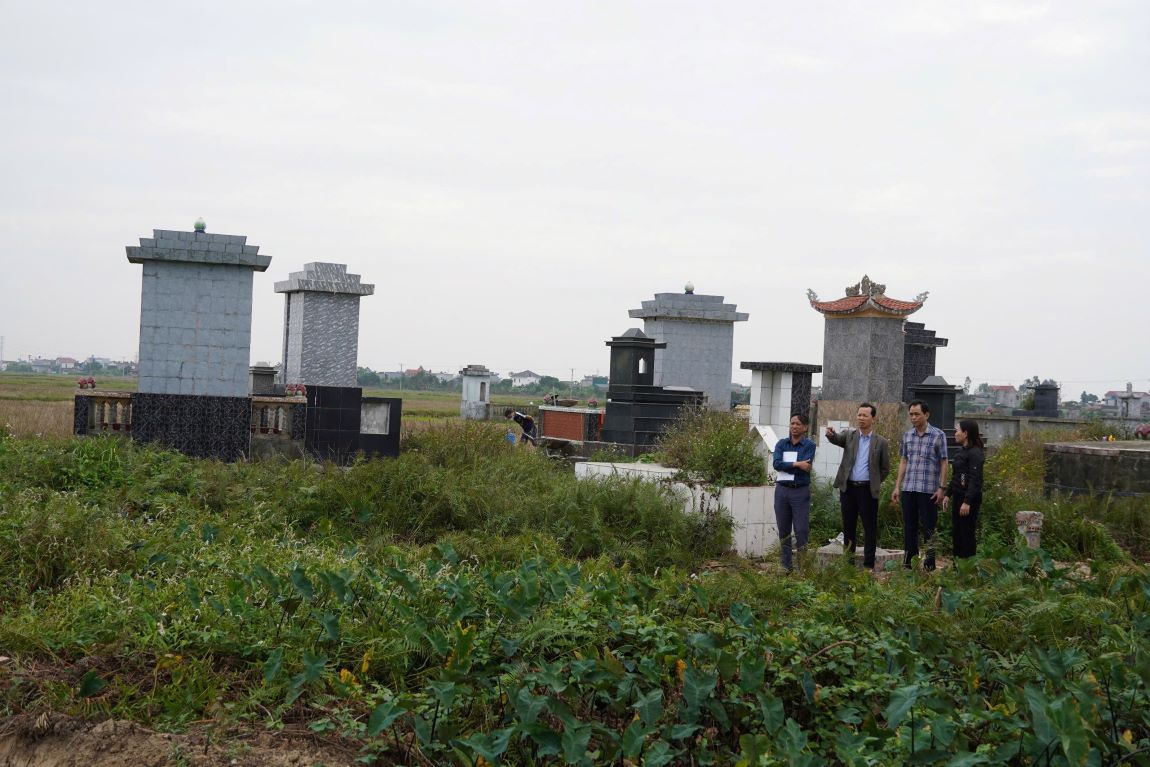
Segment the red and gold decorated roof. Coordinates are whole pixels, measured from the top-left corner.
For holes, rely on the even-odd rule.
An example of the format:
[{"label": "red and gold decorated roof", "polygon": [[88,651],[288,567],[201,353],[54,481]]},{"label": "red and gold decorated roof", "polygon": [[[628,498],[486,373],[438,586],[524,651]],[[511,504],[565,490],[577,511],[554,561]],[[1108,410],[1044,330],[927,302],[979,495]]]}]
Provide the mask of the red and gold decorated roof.
[{"label": "red and gold decorated roof", "polygon": [[827,316],[893,316],[904,317],[912,314],[923,306],[928,294],[924,292],[911,301],[906,301],[890,298],[885,295],[885,285],[873,282],[865,274],[861,281],[855,285],[847,288],[845,297],[829,301],[819,301],[817,295],[808,289],[808,297],[813,308]]}]

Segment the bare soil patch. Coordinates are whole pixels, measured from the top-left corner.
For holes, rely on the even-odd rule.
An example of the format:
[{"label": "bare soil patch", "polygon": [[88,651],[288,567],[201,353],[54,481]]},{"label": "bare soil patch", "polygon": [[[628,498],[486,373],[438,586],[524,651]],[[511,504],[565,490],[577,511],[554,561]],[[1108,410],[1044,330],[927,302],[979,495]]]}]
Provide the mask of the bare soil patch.
[{"label": "bare soil patch", "polygon": [[56,714],[43,713],[36,715],[29,713],[10,718],[0,723],[0,767],[320,767],[354,767],[357,751],[336,741],[323,740],[308,732],[276,732],[263,729],[213,728],[203,727],[179,734],[155,732],[130,722],[111,720],[92,722]]}]

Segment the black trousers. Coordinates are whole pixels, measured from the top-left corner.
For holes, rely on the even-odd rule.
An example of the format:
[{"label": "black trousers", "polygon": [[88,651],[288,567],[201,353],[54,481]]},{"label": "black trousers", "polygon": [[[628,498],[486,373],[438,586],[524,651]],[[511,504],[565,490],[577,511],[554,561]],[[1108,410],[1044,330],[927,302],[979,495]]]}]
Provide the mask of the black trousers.
[{"label": "black trousers", "polygon": [[910,568],[912,559],[919,554],[919,529],[926,548],[923,564],[924,569],[930,571],[935,569],[935,533],[937,521],[938,509],[932,494],[921,492],[901,492],[900,497],[904,529],[904,566]]},{"label": "black trousers", "polygon": [[970,512],[966,517],[959,515],[959,510],[964,500],[962,495],[957,495],[951,499],[951,516],[954,545],[954,557],[959,558],[968,558],[976,555],[976,528],[980,502],[971,504]]},{"label": "black trousers", "polygon": [[844,550],[852,553],[856,550],[857,540],[857,522],[861,518],[864,534],[864,551],[863,566],[873,570],[875,563],[875,554],[877,546],[877,526],[878,500],[872,497],[869,482],[865,485],[853,485],[849,483],[840,495],[844,541]]}]

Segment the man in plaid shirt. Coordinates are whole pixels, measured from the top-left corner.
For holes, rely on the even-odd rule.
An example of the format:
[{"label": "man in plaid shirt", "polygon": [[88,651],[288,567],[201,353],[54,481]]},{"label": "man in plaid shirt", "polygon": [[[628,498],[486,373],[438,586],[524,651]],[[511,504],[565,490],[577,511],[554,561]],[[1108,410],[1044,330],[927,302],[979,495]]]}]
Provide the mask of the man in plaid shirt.
[{"label": "man in plaid shirt", "polygon": [[909,404],[909,415],[913,428],[904,434],[900,447],[900,459],[896,484],[892,494],[892,502],[901,504],[904,529],[904,566],[910,568],[912,559],[919,553],[919,527],[927,550],[922,566],[929,571],[935,570],[935,552],[934,539],[939,505],[944,497],[947,480],[948,458],[945,434],[942,430],[929,424],[929,408],[923,401],[915,400]]}]

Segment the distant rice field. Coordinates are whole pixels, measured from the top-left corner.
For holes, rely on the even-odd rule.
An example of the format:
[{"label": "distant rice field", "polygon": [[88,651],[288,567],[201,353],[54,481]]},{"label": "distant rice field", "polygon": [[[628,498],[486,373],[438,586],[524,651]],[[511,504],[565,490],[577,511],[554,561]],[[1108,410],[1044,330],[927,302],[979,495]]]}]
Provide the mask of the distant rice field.
[{"label": "distant rice field", "polygon": [[[16,373],[0,373],[0,425],[15,435],[67,436],[72,433],[72,402],[80,374],[61,375]],[[460,393],[450,391],[423,391],[364,388],[364,396],[397,397],[403,399],[403,428],[419,430],[430,424],[459,419]],[[505,407],[521,407],[540,404],[542,395],[495,394],[493,398],[494,409],[497,413]],[[118,391],[136,391],[136,378],[104,377],[96,375],[97,388]]]}]

